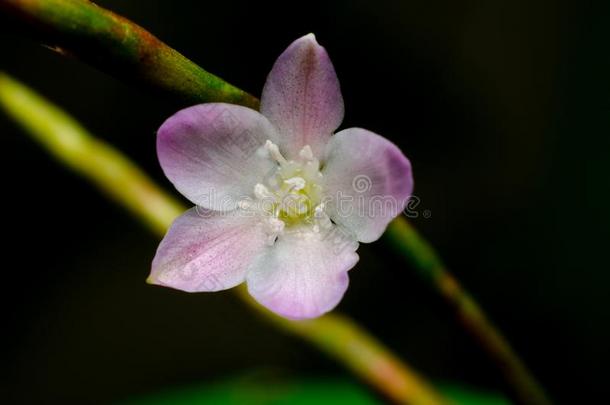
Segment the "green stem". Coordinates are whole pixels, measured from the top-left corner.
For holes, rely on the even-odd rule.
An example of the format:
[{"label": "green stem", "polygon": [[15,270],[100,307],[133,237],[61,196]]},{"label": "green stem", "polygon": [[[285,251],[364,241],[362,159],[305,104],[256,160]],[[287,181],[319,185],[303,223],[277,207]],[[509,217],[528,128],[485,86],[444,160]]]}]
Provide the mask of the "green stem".
[{"label": "green stem", "polygon": [[145,87],[154,89],[163,96],[169,96],[191,105],[197,103],[221,100],[254,108],[258,108],[258,100],[249,94],[229,84],[216,76],[209,73],[176,51],[136,24],[114,13],[85,0],[0,0],[0,9],[23,25],[27,31],[50,48],[62,54],[80,59],[99,69],[119,77],[130,83],[139,83]]},{"label": "green stem", "polygon": [[296,322],[276,316],[256,303],[248,293],[243,285],[237,288],[243,298],[274,324],[314,344],[321,350],[340,361],[362,378],[397,403],[420,404],[447,403],[437,393],[433,392],[429,384],[414,370],[394,355],[380,342],[357,325],[354,321],[343,315],[334,312],[312,320]]},{"label": "green stem", "polygon": [[116,150],[91,136],[78,122],[53,105],[38,97],[24,86],[0,72],[0,105],[38,142],[62,163],[90,180],[105,191],[111,197],[128,208],[131,212],[136,214],[151,228],[158,233],[165,233],[168,224],[186,209],[181,204],[170,198],[155,185],[142,171]]},{"label": "green stem", "polygon": [[[259,103],[257,99],[206,72],[138,26],[125,19],[84,0],[0,0],[0,6],[32,30],[41,42],[52,45],[56,50],[82,59],[101,69],[132,81],[137,81],[192,103],[219,101],[234,103],[257,108]],[[550,403],[543,390],[498,330],[488,321],[483,312],[473,299],[447,271],[438,256],[423,238],[403,219],[399,218],[389,227],[388,234],[397,249],[440,293],[452,306],[463,323],[477,338],[503,371],[520,401],[525,404],[545,405]]]},{"label": "green stem", "polygon": [[473,298],[447,269],[436,252],[405,218],[399,217],[391,223],[386,232],[385,236],[401,255],[407,259],[427,282],[431,284],[451,306],[464,326],[479,342],[500,367],[507,380],[514,389],[519,401],[525,404],[547,405],[551,402],[540,385],[529,371],[505,338],[489,320]]},{"label": "green stem", "polygon": [[[94,137],[67,114],[25,86],[0,72],[0,106],[36,140],[60,162],[94,183],[105,193],[128,209],[155,233],[159,236],[163,236],[175,218],[187,209],[160,188],[126,157],[109,145]],[[397,403],[419,405],[442,405],[446,403],[423,378],[359,326],[345,316],[330,314],[313,320],[297,322],[288,320],[275,315],[259,305],[241,288],[236,290],[250,306],[279,328],[302,338],[345,365],[361,378]]]}]

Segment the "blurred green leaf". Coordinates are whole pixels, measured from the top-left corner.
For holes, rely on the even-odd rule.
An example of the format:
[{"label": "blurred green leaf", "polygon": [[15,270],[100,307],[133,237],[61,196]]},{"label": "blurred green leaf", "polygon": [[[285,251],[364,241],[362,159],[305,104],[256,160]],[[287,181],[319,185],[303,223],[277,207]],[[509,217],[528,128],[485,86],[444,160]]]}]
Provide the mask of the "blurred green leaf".
[{"label": "blurred green leaf", "polygon": [[331,403],[335,405],[377,405],[381,403],[372,396],[366,389],[347,379],[324,379],[288,380],[280,378],[262,378],[243,377],[208,385],[163,393],[121,403],[121,405],[190,405],[213,404],[236,405],[298,405]]},{"label": "blurred green leaf", "polygon": [[[298,380],[273,376],[256,374],[226,380],[201,386],[197,386],[169,391],[123,402],[119,405],[204,405],[208,404],[239,405],[319,405],[329,403],[336,405],[379,405],[383,403],[364,388],[352,380],[339,378],[312,378]],[[454,384],[441,385],[441,392],[451,400],[454,405],[511,405],[510,401],[500,395]]]},{"label": "blurred green leaf", "polygon": [[471,387],[454,384],[445,384],[438,387],[440,392],[443,394],[457,405],[510,405],[513,403],[502,395],[497,393],[479,390]]}]

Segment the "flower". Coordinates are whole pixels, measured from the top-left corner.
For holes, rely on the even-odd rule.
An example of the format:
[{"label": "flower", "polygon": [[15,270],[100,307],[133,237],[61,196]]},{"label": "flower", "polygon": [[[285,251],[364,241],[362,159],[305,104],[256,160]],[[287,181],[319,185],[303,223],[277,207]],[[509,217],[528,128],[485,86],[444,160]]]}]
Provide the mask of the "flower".
[{"label": "flower", "polygon": [[148,282],[189,292],[225,290],[246,282],[250,294],[260,303],[277,314],[292,319],[314,318],[331,310],[339,303],[348,286],[348,272],[358,261],[357,242],[373,242],[381,236],[389,222],[403,210],[413,188],[410,162],[393,143],[374,133],[360,128],[345,129],[333,135],[343,119],[344,106],[336,73],[325,49],[318,44],[312,33],[293,42],[275,62],[263,89],[260,112],[240,106],[221,103],[202,104],[181,110],[166,121],[158,131],[157,148],[160,163],[165,174],[178,190],[196,206],[175,220],[159,247],[153,262]]}]

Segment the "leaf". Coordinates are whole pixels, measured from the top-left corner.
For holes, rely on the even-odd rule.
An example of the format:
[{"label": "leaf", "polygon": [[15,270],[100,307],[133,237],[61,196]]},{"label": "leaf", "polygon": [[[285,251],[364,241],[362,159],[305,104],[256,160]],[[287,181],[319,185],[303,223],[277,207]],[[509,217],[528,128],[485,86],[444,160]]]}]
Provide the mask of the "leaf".
[{"label": "leaf", "polygon": [[223,382],[162,393],[128,401],[119,405],[199,405],[203,404],[244,405],[302,405],[313,404],[320,405],[324,404],[343,405],[378,405],[382,403],[377,400],[365,389],[350,380],[334,378],[323,378],[301,380],[297,381],[280,378],[263,378],[250,376],[232,379]]},{"label": "leaf", "polygon": [[438,390],[442,393],[456,405],[511,405],[511,402],[502,395],[490,392],[477,390],[463,385],[451,384],[444,385],[440,385]]},{"label": "leaf", "polygon": [[[379,405],[385,403],[354,381],[349,379],[336,377],[295,379],[264,373],[256,373],[204,385],[172,390],[120,403],[119,405],[199,405],[203,404],[244,405],[321,405],[325,404],[342,405]],[[455,384],[446,384],[441,386],[441,391],[451,401],[452,405],[511,405],[510,401],[498,394],[474,389],[466,386]]]}]

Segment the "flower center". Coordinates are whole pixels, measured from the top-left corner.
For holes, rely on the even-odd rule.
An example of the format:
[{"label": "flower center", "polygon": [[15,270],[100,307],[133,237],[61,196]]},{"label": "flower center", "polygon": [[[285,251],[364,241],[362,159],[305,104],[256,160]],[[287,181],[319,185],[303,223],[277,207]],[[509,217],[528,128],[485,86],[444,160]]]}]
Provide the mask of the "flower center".
[{"label": "flower center", "polygon": [[322,229],[328,229],[331,225],[329,217],[325,214],[321,182],[320,161],[314,157],[310,146],[307,145],[300,150],[298,160],[288,160],[281,154],[277,145],[268,140],[264,147],[266,159],[271,159],[278,164],[261,182],[256,184],[254,188],[254,200],[244,200],[240,202],[240,207],[244,209],[254,209],[263,214],[265,227],[271,245],[279,235],[286,231],[300,231],[305,227],[311,227],[314,232],[318,232]]}]

